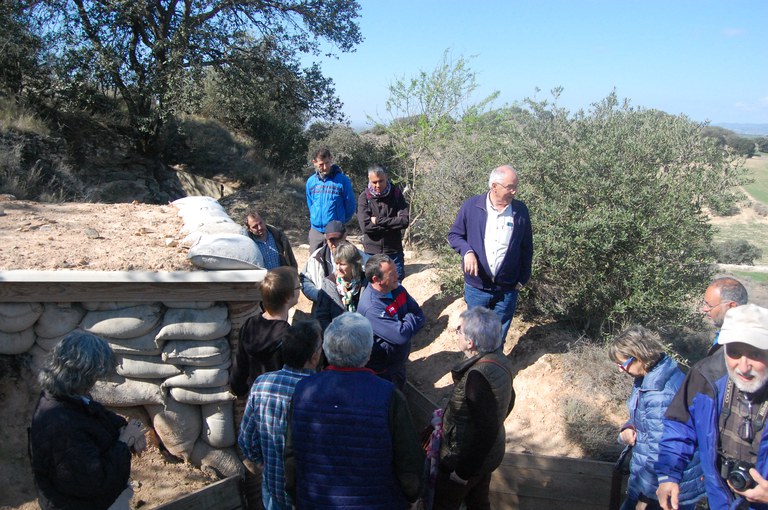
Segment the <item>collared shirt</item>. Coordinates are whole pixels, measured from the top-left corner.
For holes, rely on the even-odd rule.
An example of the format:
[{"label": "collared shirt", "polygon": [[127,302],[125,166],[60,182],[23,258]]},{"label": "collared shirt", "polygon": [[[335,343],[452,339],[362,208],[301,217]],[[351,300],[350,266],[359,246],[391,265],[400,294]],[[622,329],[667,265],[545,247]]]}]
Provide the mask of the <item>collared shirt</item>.
[{"label": "collared shirt", "polygon": [[282,505],[290,508],[293,503],[285,491],[284,464],[285,432],[290,403],[297,383],[303,378],[312,375],[314,371],[307,369],[294,369],[286,365],[281,370],[260,375],[254,382],[246,406],[240,428],[238,443],[246,458],[258,463],[263,463],[263,487]]},{"label": "collared shirt", "polygon": [[264,259],[265,269],[272,269],[280,266],[280,254],[277,248],[276,242],[270,231],[265,228],[266,232],[266,240],[262,241],[254,236],[252,238],[259,249]]},{"label": "collared shirt", "polygon": [[484,239],[485,250],[491,273],[495,276],[502,264],[512,238],[514,227],[514,219],[511,205],[507,205],[502,211],[497,211],[492,205],[489,193],[486,196],[486,205],[487,215]]}]

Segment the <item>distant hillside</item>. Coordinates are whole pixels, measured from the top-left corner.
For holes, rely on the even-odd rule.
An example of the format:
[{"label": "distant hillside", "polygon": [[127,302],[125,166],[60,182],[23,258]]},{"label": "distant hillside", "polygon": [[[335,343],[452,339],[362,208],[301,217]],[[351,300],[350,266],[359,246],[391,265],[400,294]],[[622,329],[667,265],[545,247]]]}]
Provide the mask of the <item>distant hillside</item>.
[{"label": "distant hillside", "polygon": [[722,127],[730,130],[738,134],[747,135],[768,136],[768,123],[755,124],[737,123],[714,123],[711,125]]}]

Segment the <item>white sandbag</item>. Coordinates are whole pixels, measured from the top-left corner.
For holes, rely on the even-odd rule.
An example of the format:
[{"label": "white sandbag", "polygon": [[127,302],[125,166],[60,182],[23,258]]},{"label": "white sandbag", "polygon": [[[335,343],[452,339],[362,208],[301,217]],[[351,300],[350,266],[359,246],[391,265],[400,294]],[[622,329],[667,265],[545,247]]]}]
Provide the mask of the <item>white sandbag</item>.
[{"label": "white sandbag", "polygon": [[231,219],[227,213],[221,205],[217,203],[199,207],[187,207],[179,209],[177,215],[183,219],[184,223],[191,221],[204,220],[208,218],[226,218],[231,221]]},{"label": "white sandbag", "polygon": [[158,342],[173,340],[211,340],[228,335],[231,329],[231,325],[228,316],[228,308],[224,305],[219,305],[206,309],[169,309],[164,315],[161,329],[156,338]]},{"label": "white sandbag", "polygon": [[32,327],[43,312],[43,305],[39,303],[0,303],[0,332],[11,333],[17,333]]},{"label": "white sandbag", "polygon": [[179,235],[183,235],[185,236],[202,228],[207,225],[222,224],[226,224],[237,225],[232,219],[227,216],[194,216],[186,219],[179,231]]},{"label": "white sandbag", "polygon": [[77,328],[86,312],[84,308],[77,303],[45,303],[43,311],[36,323],[34,329],[37,336],[50,339],[60,337],[68,333]]},{"label": "white sandbag", "polygon": [[0,354],[15,355],[24,353],[31,349],[35,342],[35,336],[33,328],[30,327],[22,331],[8,333],[0,330]]},{"label": "white sandbag", "polygon": [[201,309],[205,309],[213,307],[217,303],[214,301],[164,301],[162,304],[167,308],[174,308]]},{"label": "white sandbag", "polygon": [[110,374],[106,380],[97,381],[91,392],[93,398],[104,405],[112,407],[122,407],[141,406],[151,404],[164,404],[165,398],[161,385],[162,380],[141,380],[129,379],[116,374]]},{"label": "white sandbag", "polygon": [[201,407],[196,405],[183,404],[168,396],[165,405],[149,405],[145,407],[150,416],[155,431],[160,439],[171,454],[184,460],[189,461],[195,444],[202,432]]},{"label": "white sandbag", "polygon": [[113,310],[117,310],[126,308],[130,308],[134,307],[139,306],[146,303],[136,302],[126,302],[104,301],[100,301],[92,302],[86,301],[81,303],[81,304],[85,310],[90,311]]},{"label": "white sandbag", "polygon": [[210,403],[230,401],[235,399],[235,395],[230,392],[228,386],[222,386],[217,388],[188,388],[174,387],[170,388],[169,393],[173,398],[182,403],[197,405],[210,404]]},{"label": "white sandbag", "polygon": [[234,446],[236,442],[236,436],[233,409],[233,401],[210,404],[205,404],[201,406],[202,418],[202,431],[201,438],[213,447],[224,448]]},{"label": "white sandbag", "polygon": [[50,357],[50,352],[46,351],[35,343],[27,352],[29,356],[29,367],[32,373],[36,374],[41,372]]},{"label": "white sandbag", "polygon": [[168,341],[165,345],[162,351],[162,358],[164,362],[180,365],[205,366],[216,366],[230,360],[231,352],[228,340],[224,337],[216,340],[205,342],[185,340],[178,340]]},{"label": "white sandbag", "polygon": [[246,235],[243,226],[234,222],[219,222],[215,223],[208,223],[201,225],[195,229],[191,230],[180,242],[181,245],[187,247],[191,247],[198,243],[203,236],[219,234],[231,234]]},{"label": "white sandbag", "polygon": [[130,378],[143,379],[163,379],[183,373],[181,368],[171,364],[164,363],[160,355],[143,356],[141,355],[116,354],[116,358],[117,362],[116,371],[119,375]]},{"label": "white sandbag", "polygon": [[218,449],[208,445],[204,440],[199,439],[196,443],[190,460],[192,464],[198,466],[205,472],[212,473],[221,478],[237,475],[241,477],[245,476],[245,467],[239,459],[234,448]]},{"label": "white sandbag", "polygon": [[174,200],[170,204],[180,209],[188,207],[193,207],[210,206],[213,204],[219,204],[218,200],[212,197],[208,196],[187,196]]},{"label": "white sandbag", "polygon": [[176,387],[193,388],[214,388],[228,385],[230,362],[224,364],[212,367],[204,367],[188,366],[184,367],[183,372],[178,375],[173,376],[166,379],[163,384],[164,388]]},{"label": "white sandbag", "polygon": [[36,345],[40,346],[43,350],[47,351],[51,351],[68,333],[52,338],[48,338],[37,336],[35,342]]},{"label": "white sandbag", "polygon": [[256,245],[249,237],[235,234],[217,234],[205,236],[194,246],[188,251],[188,259],[195,265],[205,269],[218,270],[263,269],[264,265],[263,257]]},{"label": "white sandbag", "polygon": [[146,304],[138,306],[116,310],[88,311],[81,322],[81,328],[95,335],[115,339],[129,339],[139,337],[149,332],[160,322],[162,315],[162,307],[157,304]]},{"label": "white sandbag", "polygon": [[156,337],[160,330],[160,325],[157,325],[153,330],[139,337],[124,339],[114,339],[107,337],[104,338],[116,354],[134,354],[146,356],[163,354],[163,343],[156,340]]}]

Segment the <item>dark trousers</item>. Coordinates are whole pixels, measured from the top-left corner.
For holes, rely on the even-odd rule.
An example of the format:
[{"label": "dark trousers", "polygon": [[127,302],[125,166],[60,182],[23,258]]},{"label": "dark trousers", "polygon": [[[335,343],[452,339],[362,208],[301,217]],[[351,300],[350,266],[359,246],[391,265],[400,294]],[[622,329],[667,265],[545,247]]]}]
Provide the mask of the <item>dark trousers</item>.
[{"label": "dark trousers", "polygon": [[459,510],[462,502],[465,502],[467,510],[491,510],[489,499],[489,489],[491,477],[491,473],[486,474],[470,478],[465,486],[450,480],[450,472],[440,470],[437,475],[435,486],[435,493],[433,510]]}]

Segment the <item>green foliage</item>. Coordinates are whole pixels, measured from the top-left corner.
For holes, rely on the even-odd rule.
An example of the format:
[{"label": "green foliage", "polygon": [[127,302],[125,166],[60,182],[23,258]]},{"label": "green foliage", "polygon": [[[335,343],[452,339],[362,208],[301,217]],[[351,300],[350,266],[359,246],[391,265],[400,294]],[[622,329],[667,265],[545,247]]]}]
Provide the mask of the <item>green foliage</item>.
[{"label": "green foliage", "polygon": [[[449,149],[450,141],[463,127],[463,122],[470,123],[498,94],[493,94],[475,105],[470,98],[477,88],[476,76],[463,57],[453,60],[446,50],[441,61],[432,72],[421,71],[417,76],[409,79],[400,79],[390,86],[386,109],[391,118],[386,128],[400,164],[396,166],[396,172],[400,180],[409,191],[412,224],[417,225],[424,214],[434,215],[434,211],[427,211],[428,205],[438,205],[439,200],[433,194],[433,178],[430,174],[434,165],[445,157],[444,150]],[[431,224],[429,234],[438,234]],[[407,236],[409,241],[413,230],[409,228]],[[445,207],[450,207],[450,200]]]},{"label": "green foliage", "polygon": [[743,239],[737,240],[730,240],[720,243],[713,243],[712,247],[715,260],[720,263],[727,264],[731,264],[754,265],[755,259],[760,259],[763,254],[762,249]]},{"label": "green foliage", "polygon": [[29,32],[27,28],[30,20],[21,7],[21,2],[0,2],[0,90],[5,90],[16,95],[25,94],[37,75],[37,60],[42,44],[41,40]]},{"label": "green foliage", "polygon": [[756,145],[758,150],[763,153],[768,153],[768,137],[762,137],[756,140]]},{"label": "green foliage", "polygon": [[[298,62],[302,54],[320,55],[323,41],[342,51],[349,51],[362,40],[356,20],[360,7],[355,0],[311,0],[262,2],[254,0],[223,2],[208,0],[186,3],[183,9],[168,0],[153,2],[82,2],[78,0],[45,0],[31,4],[32,27],[37,35],[52,43],[47,51],[62,86],[76,95],[82,91],[95,90],[109,92],[123,102],[131,125],[141,137],[140,149],[152,154],[165,122],[195,99],[188,84],[201,81],[205,69],[214,68],[230,78],[227,92],[235,96],[242,90],[247,99],[257,88],[259,97],[265,103],[267,90],[293,95],[306,114],[338,115],[339,104],[330,81],[322,76],[317,65],[302,69]],[[267,128],[255,120],[252,110],[242,121],[264,134]]]},{"label": "green foliage", "polygon": [[531,210],[535,238],[535,265],[531,288],[535,308],[544,314],[570,319],[589,329],[610,330],[617,324],[635,322],[650,326],[679,325],[691,317],[689,303],[696,298],[710,277],[708,250],[712,234],[702,207],[738,201],[737,187],[744,178],[743,166],[703,136],[699,125],[682,116],[671,116],[659,111],[632,108],[612,94],[588,111],[573,115],[552,103],[527,101],[530,116],[515,128],[508,158],[521,170],[521,196]]},{"label": "green foliage", "polygon": [[731,148],[738,154],[747,158],[754,156],[756,146],[754,138],[741,136],[730,130],[721,127],[713,126],[706,126],[703,130],[704,135],[715,140],[718,147],[725,148],[726,146]]}]

